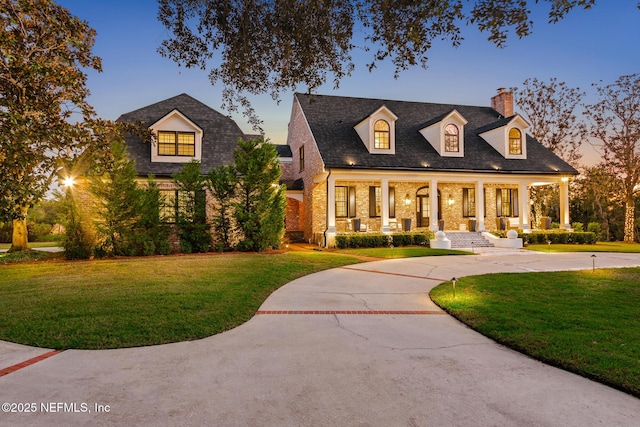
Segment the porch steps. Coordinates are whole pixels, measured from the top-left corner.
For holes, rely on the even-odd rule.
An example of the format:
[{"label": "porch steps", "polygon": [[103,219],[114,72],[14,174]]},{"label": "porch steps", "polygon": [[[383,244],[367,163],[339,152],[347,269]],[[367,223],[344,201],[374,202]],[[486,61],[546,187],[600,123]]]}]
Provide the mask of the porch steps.
[{"label": "porch steps", "polygon": [[451,231],[445,231],[446,236],[451,242],[451,248],[454,249],[478,247],[494,247],[494,245],[487,240],[480,232]]}]

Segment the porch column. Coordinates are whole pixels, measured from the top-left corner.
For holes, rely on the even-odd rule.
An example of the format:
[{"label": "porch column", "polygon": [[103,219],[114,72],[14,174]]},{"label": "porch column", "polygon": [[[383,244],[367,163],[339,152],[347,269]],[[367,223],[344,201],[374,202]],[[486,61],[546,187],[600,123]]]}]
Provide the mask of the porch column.
[{"label": "porch column", "polygon": [[381,202],[382,204],[381,209],[382,231],[384,233],[390,233],[389,218],[389,181],[386,177],[381,180],[381,194],[382,198]]},{"label": "porch column", "polygon": [[328,245],[328,241],[335,237],[336,233],[336,224],[335,201],[335,178],[329,176],[327,183],[328,188],[327,189],[327,241],[324,245]]},{"label": "porch column", "polygon": [[438,231],[438,190],[437,185],[438,181],[435,179],[430,180],[430,201],[431,207],[430,205],[431,228],[433,232]]},{"label": "porch column", "polygon": [[528,186],[526,182],[521,182],[519,190],[519,201],[520,209],[519,216],[520,228],[526,233],[530,232],[530,202],[529,191]]},{"label": "porch column", "polygon": [[485,214],[484,186],[484,183],[481,179],[476,182],[475,196],[476,204],[476,231],[486,231],[484,222]]},{"label": "porch column", "polygon": [[566,229],[571,229],[569,210],[569,182],[567,177],[563,177],[560,182],[559,186],[560,210],[560,216],[561,228]]}]

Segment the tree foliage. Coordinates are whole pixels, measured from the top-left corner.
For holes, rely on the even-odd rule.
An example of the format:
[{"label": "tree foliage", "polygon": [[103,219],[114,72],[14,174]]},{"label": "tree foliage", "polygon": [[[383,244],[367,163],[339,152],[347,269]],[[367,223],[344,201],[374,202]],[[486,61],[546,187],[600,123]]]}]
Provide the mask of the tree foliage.
[{"label": "tree foliage", "polygon": [[[531,1],[522,0],[477,0],[471,8],[465,6],[469,1],[459,0],[322,0],[261,0],[255,1],[233,0],[160,0],[158,18],[171,34],[159,49],[160,53],[187,67],[209,68],[212,83],[220,82],[224,85],[223,96],[226,110],[235,111],[240,105],[256,127],[259,122],[246,95],[269,93],[276,100],[284,90],[294,90],[300,85],[306,86],[310,93],[332,79],[335,87],[354,70],[353,51],[364,50],[371,54],[370,70],[382,61],[389,60],[395,65],[395,75],[415,64],[427,65],[427,53],[435,40],[449,40],[455,47],[463,41],[461,26],[472,24],[488,34],[488,40],[502,48],[512,33],[519,38],[531,34],[533,26],[530,16]],[[548,16],[550,22],[557,22],[576,7],[589,9],[596,0],[544,0],[549,7]]]},{"label": "tree foliage", "polygon": [[279,184],[281,174],[276,147],[260,138],[250,140],[239,140],[234,155],[235,169],[237,173],[237,196],[234,205],[234,217],[243,237],[238,246],[238,250],[262,251],[271,246],[278,246],[284,230],[284,220],[286,205],[286,188]]},{"label": "tree foliage", "polygon": [[595,85],[599,98],[598,102],[586,106],[585,115],[592,121],[588,133],[599,142],[594,144],[602,150],[604,163],[618,182],[621,193],[619,198],[624,201],[625,209],[624,242],[634,242],[635,220],[635,206],[634,197],[638,190],[640,179],[640,74],[623,75],[611,84],[599,84]]},{"label": "tree foliage", "polygon": [[[101,60],[92,54],[95,32],[87,23],[72,15],[64,8],[48,0],[0,0],[0,50],[2,54],[0,61],[0,177],[0,220],[14,220],[14,230],[26,229],[25,217],[29,206],[41,199],[48,188],[62,162],[74,155],[90,140],[89,122],[95,114],[86,100],[89,94],[83,67],[101,71]],[[13,242],[17,249],[26,249],[26,238]],[[85,120],[73,123],[69,120],[75,112]]]},{"label": "tree foliage", "polygon": [[222,165],[218,167],[210,170],[207,176],[206,181],[207,186],[216,203],[213,218],[213,228],[219,249],[226,250],[231,248],[234,236],[233,227],[233,218],[232,201],[235,196],[237,181],[235,169],[232,165]]},{"label": "tree foliage", "polygon": [[210,226],[207,222],[206,207],[206,195],[205,191],[206,181],[205,177],[201,171],[201,166],[200,162],[195,160],[185,164],[179,172],[173,175],[173,179],[178,188],[176,201],[177,205],[176,224],[179,231],[180,243],[182,252],[186,253],[199,252],[207,252],[210,248],[211,243]]},{"label": "tree foliage", "polygon": [[585,136],[586,129],[584,123],[576,116],[576,111],[580,105],[585,94],[578,88],[568,87],[565,82],[558,82],[556,78],[552,78],[547,82],[531,78],[524,81],[522,89],[513,88],[517,105],[524,114],[531,125],[530,131],[533,137],[550,150],[571,164],[575,166],[581,156],[579,149]]}]

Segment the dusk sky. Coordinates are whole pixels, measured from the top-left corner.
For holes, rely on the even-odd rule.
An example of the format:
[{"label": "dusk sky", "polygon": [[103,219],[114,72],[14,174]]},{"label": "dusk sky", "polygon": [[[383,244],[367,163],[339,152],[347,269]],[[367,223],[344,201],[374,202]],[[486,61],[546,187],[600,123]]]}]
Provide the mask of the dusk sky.
[{"label": "dusk sky", "polygon": [[[331,82],[317,92],[322,94],[472,105],[488,105],[497,88],[520,86],[525,79],[532,77],[545,80],[555,77],[573,87],[579,87],[588,93],[587,102],[596,101],[592,84],[598,82],[613,83],[619,76],[640,72],[640,11],[635,0],[598,0],[596,6],[586,11],[577,8],[557,24],[546,24],[547,4],[531,5],[535,12],[533,34],[523,39],[510,38],[506,48],[499,49],[486,40],[487,36],[472,27],[462,27],[464,40],[459,48],[453,48],[449,42],[437,42],[427,55],[429,59],[427,70],[418,66],[402,73],[398,79],[393,78],[392,64],[381,64],[371,74],[366,69],[371,53],[353,52],[356,69],[352,76],[343,80],[337,91]],[[157,53],[157,47],[170,35],[157,19],[157,2],[150,0],[63,0],[57,2],[87,22],[98,32],[94,52],[103,59],[103,73],[89,72],[88,85],[91,91],[90,101],[101,118],[115,119],[121,114],[182,93],[186,93],[221,112],[221,86],[212,86],[208,79],[208,71],[181,67]],[[292,92],[283,95],[279,106],[268,96],[250,97],[263,122],[266,135],[273,143],[285,143],[290,112],[293,97]],[[585,161],[591,163],[598,157],[588,144],[584,149]],[[232,116],[245,132],[253,132],[243,116]],[[305,86],[297,89],[305,92]]]}]

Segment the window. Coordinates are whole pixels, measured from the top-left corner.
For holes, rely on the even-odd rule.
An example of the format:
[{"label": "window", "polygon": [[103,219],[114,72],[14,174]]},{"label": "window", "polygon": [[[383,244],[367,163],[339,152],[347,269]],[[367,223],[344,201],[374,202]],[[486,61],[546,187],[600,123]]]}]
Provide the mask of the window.
[{"label": "window", "polygon": [[[369,186],[369,217],[373,218],[377,217],[381,217],[382,197],[382,192],[380,186]],[[395,218],[395,187],[389,187],[389,218]]]},{"label": "window", "polygon": [[340,218],[355,217],[356,212],[355,197],[355,187],[339,186],[335,186],[335,206],[336,218]]},{"label": "window", "polygon": [[522,136],[520,130],[516,128],[512,128],[509,132],[509,154],[518,155],[522,154]]},{"label": "window", "polygon": [[459,131],[458,127],[454,124],[449,123],[445,128],[445,152],[460,152],[459,141]]},{"label": "window", "polygon": [[304,145],[299,148],[299,172],[300,172],[304,171],[305,165]]},{"label": "window", "polygon": [[463,217],[476,217],[476,207],[475,192],[475,188],[463,188]]},{"label": "window", "polygon": [[389,123],[384,120],[377,120],[374,125],[374,149],[390,149],[390,128]]},{"label": "window", "polygon": [[160,190],[161,199],[163,199],[160,209],[160,220],[171,223],[175,223],[176,215],[176,190]]},{"label": "window", "polygon": [[165,222],[170,223],[175,223],[178,216],[183,220],[191,222],[204,222],[206,219],[206,194],[204,190],[195,192],[191,192],[175,190],[160,190],[161,196],[164,200],[160,208],[160,219]]},{"label": "window", "polygon": [[514,189],[498,188],[496,191],[496,216],[514,217],[519,216],[518,207],[518,190]]},{"label": "window", "polygon": [[191,132],[159,131],[157,136],[158,138],[158,155],[163,156],[178,156],[195,157],[195,133]]}]

